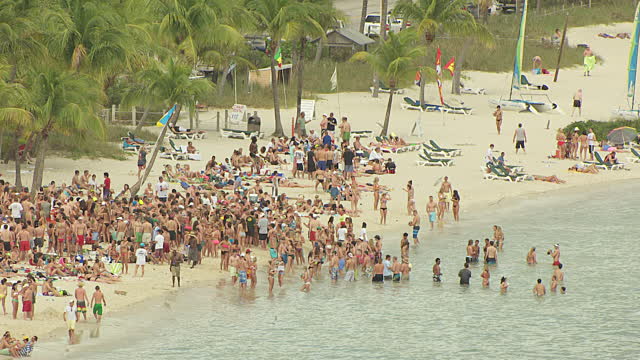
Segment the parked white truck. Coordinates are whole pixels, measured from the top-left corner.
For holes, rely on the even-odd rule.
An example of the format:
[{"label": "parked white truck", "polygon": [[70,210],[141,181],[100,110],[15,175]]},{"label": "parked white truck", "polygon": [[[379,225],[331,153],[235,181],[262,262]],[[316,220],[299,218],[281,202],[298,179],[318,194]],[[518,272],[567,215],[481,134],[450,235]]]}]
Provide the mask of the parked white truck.
[{"label": "parked white truck", "polygon": [[[368,14],[365,19],[364,34],[371,37],[379,36],[380,32],[380,14]],[[387,32],[397,32],[401,31],[403,19],[398,18],[394,18],[390,15],[387,15]],[[406,27],[411,26],[407,22]]]}]

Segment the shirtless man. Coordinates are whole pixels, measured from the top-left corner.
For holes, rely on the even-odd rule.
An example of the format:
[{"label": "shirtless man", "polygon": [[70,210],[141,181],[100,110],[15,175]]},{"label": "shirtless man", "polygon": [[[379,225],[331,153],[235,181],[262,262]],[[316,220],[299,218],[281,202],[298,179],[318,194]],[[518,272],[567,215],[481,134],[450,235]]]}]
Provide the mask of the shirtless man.
[{"label": "shirtless man", "polygon": [[237,271],[238,273],[238,277],[240,289],[246,289],[247,283],[247,264],[244,253],[242,253],[238,259],[236,266]]},{"label": "shirtless man", "polygon": [[553,265],[556,266],[561,264],[560,261],[560,255],[559,244],[555,244],[554,246],[554,250],[548,250],[547,254],[550,255],[553,259]]},{"label": "shirtless man", "polygon": [[177,247],[177,238],[178,224],[176,221],[173,216],[170,216],[168,221],[166,222],[165,226],[169,234],[170,245],[173,249],[173,247]]},{"label": "shirtless man", "polygon": [[346,281],[354,281],[355,277],[356,262],[354,261],[352,253],[348,253],[348,255],[345,266],[346,273],[344,279]]},{"label": "shirtless man", "polygon": [[[83,217],[79,217],[77,222],[76,222],[73,230],[76,238],[76,245],[77,247],[76,252],[82,252],[82,249],[85,243],[86,238],[89,233],[88,228],[85,222]],[[80,305],[78,302],[77,306],[80,307]]]},{"label": "shirtless man", "polygon": [[546,290],[544,284],[543,286],[542,281],[541,279],[537,279],[537,284],[534,286],[533,291],[534,295],[539,296],[543,296],[546,294]]},{"label": "shirtless man", "polygon": [[103,307],[107,305],[106,300],[101,290],[100,291],[100,286],[96,286],[95,291],[92,296],[91,303],[92,308],[94,316],[99,324],[103,314]]},{"label": "shirtless man", "polygon": [[401,265],[398,261],[398,258],[394,255],[391,270],[393,273],[393,282],[400,282],[401,280]]},{"label": "shirtless man", "polygon": [[554,270],[553,274],[559,283],[563,282],[564,278],[564,274],[562,270],[563,266],[563,264],[559,264]]},{"label": "shirtless man", "polygon": [[444,193],[445,197],[446,208],[447,212],[449,209],[453,191],[452,186],[448,181],[448,176],[445,176],[442,184],[441,185],[439,192],[440,192]]},{"label": "shirtless man", "polygon": [[407,213],[408,215],[412,215],[412,211],[414,208],[415,201],[414,198],[415,191],[413,185],[412,180],[409,180],[407,184],[406,189],[403,190],[407,192]]},{"label": "shirtless man", "polygon": [[429,201],[426,207],[426,212],[427,212],[430,224],[430,229],[433,230],[437,217],[436,208],[437,210],[437,203],[434,201],[433,196],[429,196]]},{"label": "shirtless man", "polygon": [[418,214],[417,210],[413,209],[413,217],[411,221],[409,222],[409,226],[412,226],[413,232],[413,236],[414,244],[419,244],[418,235],[420,228],[420,217]]},{"label": "shirtless man", "polygon": [[442,275],[440,265],[441,261],[440,258],[436,258],[435,260],[435,264],[434,264],[432,269],[433,273],[433,282],[441,282],[441,277]]},{"label": "shirtless man", "polygon": [[82,313],[85,321],[87,320],[86,314],[87,310],[87,302],[89,301],[88,297],[84,288],[83,289],[84,284],[83,282],[79,282],[75,291],[75,296],[77,308],[76,317],[79,321],[78,313]]},{"label": "shirtless man", "polygon": [[492,265],[495,265],[497,260],[497,250],[494,245],[494,241],[490,241],[488,246],[486,250],[486,260],[485,258],[486,264]]},{"label": "shirtless man", "polygon": [[20,261],[24,261],[26,256],[30,249],[31,233],[25,228],[23,228],[21,224],[17,225],[19,230],[17,234],[17,238],[19,246],[19,257]]},{"label": "shirtless man", "polygon": [[144,221],[142,225],[142,242],[148,245],[151,241],[153,227],[151,223],[148,221]]},{"label": "shirtless man", "polygon": [[373,273],[372,282],[376,283],[382,283],[384,280],[383,271],[384,273],[384,265],[382,264],[382,260],[380,257],[377,262],[373,267]]},{"label": "shirtless man", "polygon": [[339,258],[336,251],[334,251],[332,256],[330,260],[330,264],[329,269],[331,281],[335,283],[338,279],[339,267]]}]

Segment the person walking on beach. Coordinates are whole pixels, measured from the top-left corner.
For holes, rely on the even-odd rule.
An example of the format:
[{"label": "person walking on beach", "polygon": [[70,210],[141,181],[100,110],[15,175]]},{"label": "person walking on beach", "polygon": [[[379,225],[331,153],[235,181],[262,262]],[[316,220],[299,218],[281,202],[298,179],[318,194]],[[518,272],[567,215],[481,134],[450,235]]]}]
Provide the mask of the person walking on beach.
[{"label": "person walking on beach", "polygon": [[596,57],[594,56],[592,51],[590,47],[588,47],[584,50],[583,54],[584,60],[583,59],[584,68],[584,72],[583,76],[590,76],[590,71],[594,68],[596,61]]},{"label": "person walking on beach", "polygon": [[135,253],[136,259],[136,264],[133,277],[137,277],[138,268],[141,267],[141,277],[144,277],[144,270],[146,262],[146,258],[148,254],[144,243],[140,243],[140,248],[137,249]]},{"label": "person walking on beach", "polygon": [[496,126],[498,135],[502,134],[501,133],[501,127],[503,119],[503,112],[500,105],[499,104],[496,108],[496,109],[493,114],[493,115],[495,118],[496,122]]},{"label": "person walking on beach", "polygon": [[433,196],[429,196],[429,201],[426,207],[426,212],[427,212],[430,225],[430,229],[433,230],[434,226],[434,222],[435,223],[437,219],[437,215],[436,211],[437,207],[437,203],[434,201]]},{"label": "person walking on beach", "polygon": [[137,167],[138,165],[138,179],[141,177],[142,171],[146,169],[147,160],[146,158],[147,154],[146,150],[146,146],[142,146],[138,154]]},{"label": "person walking on beach", "polygon": [[537,279],[537,282],[533,289],[533,291],[534,295],[539,296],[543,296],[546,294],[546,290],[544,284],[543,286],[542,281],[539,277],[539,279]]},{"label": "person walking on beach", "polygon": [[588,146],[590,157],[590,161],[593,161],[594,159],[595,146],[597,141],[594,131],[590,127],[587,137]]},{"label": "person walking on beach", "polygon": [[65,308],[63,315],[63,319],[67,326],[69,338],[69,342],[73,343],[77,318],[77,309],[74,305],[74,300],[70,300],[68,305]]},{"label": "person walking on beach", "polygon": [[92,308],[94,316],[98,324],[99,322],[100,324],[103,313],[103,306],[106,306],[106,300],[99,286],[95,286],[95,291],[92,296],[91,303]]},{"label": "person walking on beach", "polygon": [[516,154],[517,154],[519,149],[521,148],[524,153],[526,153],[525,148],[525,143],[527,142],[527,138],[525,129],[522,127],[522,123],[518,123],[518,128],[514,131],[513,142],[517,145],[515,146],[516,150]]},{"label": "person walking on beach", "polygon": [[180,273],[180,265],[183,261],[182,259],[182,255],[177,254],[177,251],[174,249],[172,252],[169,262],[170,266],[170,271],[172,275],[172,287],[175,287],[175,283],[177,278],[178,286],[179,288],[180,286],[180,280],[181,282]]},{"label": "person walking on beach", "polygon": [[471,277],[471,272],[469,269],[469,263],[465,262],[463,269],[460,270],[458,275],[460,279],[460,285],[469,285],[469,281]]},{"label": "person walking on beach", "polygon": [[573,117],[575,110],[578,109],[579,115],[580,118],[581,116],[581,110],[583,95],[582,89],[578,89],[576,93],[574,94],[573,99],[573,107],[571,115]]},{"label": "person walking on beach", "polygon": [[75,291],[75,298],[77,307],[76,308],[77,313],[76,315],[76,319],[79,319],[78,313],[82,313],[85,321],[87,320],[86,316],[87,308],[87,304],[89,301],[88,297],[84,288],[84,282],[79,282]]}]

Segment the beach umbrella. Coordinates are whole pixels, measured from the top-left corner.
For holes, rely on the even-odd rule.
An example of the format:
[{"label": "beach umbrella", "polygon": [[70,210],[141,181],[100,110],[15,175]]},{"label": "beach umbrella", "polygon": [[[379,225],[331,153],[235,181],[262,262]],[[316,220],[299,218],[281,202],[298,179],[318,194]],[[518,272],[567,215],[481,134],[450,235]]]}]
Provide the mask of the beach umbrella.
[{"label": "beach umbrella", "polygon": [[611,130],[607,136],[607,140],[611,143],[616,144],[622,144],[630,142],[636,139],[638,134],[637,129],[630,127],[621,127]]}]

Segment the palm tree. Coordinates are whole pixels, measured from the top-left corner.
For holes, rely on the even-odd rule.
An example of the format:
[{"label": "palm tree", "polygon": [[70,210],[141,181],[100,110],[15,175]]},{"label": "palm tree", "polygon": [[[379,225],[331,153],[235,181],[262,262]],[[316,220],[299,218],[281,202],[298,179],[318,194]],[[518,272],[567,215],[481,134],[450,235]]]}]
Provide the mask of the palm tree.
[{"label": "palm tree", "polygon": [[36,58],[42,54],[43,47],[39,40],[40,36],[37,27],[34,23],[32,13],[36,7],[32,1],[26,0],[4,0],[0,2],[0,57],[4,57],[12,68],[7,78],[12,81],[16,78],[18,70],[18,65],[24,61],[32,58]]},{"label": "palm tree", "polygon": [[54,131],[69,135],[81,137],[91,133],[103,136],[104,132],[103,124],[97,116],[102,98],[102,92],[98,83],[92,78],[75,71],[66,70],[54,64],[42,64],[40,68],[31,70],[27,77],[27,88],[30,95],[29,104],[27,108],[34,116],[34,130],[37,135],[38,146],[31,192],[33,197],[42,184],[45,158],[49,136]]},{"label": "palm tree", "polygon": [[402,79],[407,79],[415,69],[417,59],[424,53],[424,47],[420,46],[416,46],[417,40],[417,36],[414,31],[406,30],[397,34],[390,32],[387,39],[379,45],[373,53],[361,52],[354,54],[351,60],[363,60],[370,64],[380,77],[386,81],[390,89],[388,102],[383,126],[380,135],[385,137],[388,133],[393,97],[395,90]]},{"label": "palm tree", "polygon": [[30,126],[32,122],[32,117],[30,113],[22,107],[24,104],[26,93],[21,84],[17,83],[4,81],[12,71],[13,67],[0,61],[0,125],[2,128],[2,133],[0,136],[4,137],[5,130],[13,130],[13,144],[16,175],[15,184],[17,188],[22,188],[21,174],[20,157],[18,154],[19,142],[24,130]]},{"label": "palm tree", "polygon": [[135,196],[148,177],[152,169],[159,150],[162,145],[168,126],[172,126],[178,119],[182,106],[187,106],[191,112],[195,110],[195,102],[201,98],[213,89],[213,84],[209,81],[204,79],[198,80],[188,80],[191,73],[191,67],[177,63],[174,59],[170,59],[166,65],[159,63],[149,69],[140,72],[137,77],[137,81],[147,89],[149,96],[164,104],[166,108],[176,106],[174,113],[164,126],[158,138],[153,152],[143,176],[131,188],[131,195]]},{"label": "palm tree", "polygon": [[[394,9],[395,14],[402,15],[405,21],[411,21],[418,24],[417,31],[422,34],[427,45],[431,44],[436,38],[438,34],[446,33],[450,35],[476,36],[481,37],[486,39],[490,38],[490,34],[485,27],[477,23],[472,14],[465,10],[466,0],[399,0]],[[420,103],[425,104],[424,92],[425,90],[425,81],[421,81],[420,88]],[[463,59],[458,58],[456,70],[458,72]],[[425,79],[424,68],[421,68],[421,78]]]},{"label": "palm tree", "polygon": [[315,21],[310,17],[308,4],[300,2],[297,0],[247,0],[245,5],[252,16],[256,25],[256,30],[269,36],[271,40],[268,46],[270,60],[271,80],[271,85],[274,104],[275,128],[274,136],[283,136],[284,134],[281,118],[276,65],[274,55],[279,47],[282,39],[286,39],[289,36],[295,37],[295,35],[303,24]]},{"label": "palm tree", "polygon": [[75,71],[86,70],[100,76],[111,75],[115,71],[120,72],[128,67],[128,56],[130,52],[136,45],[130,37],[122,17],[106,2],[87,0],[59,0],[59,5],[62,11],[52,9],[47,12],[45,20],[46,30],[50,52],[59,57]]}]

